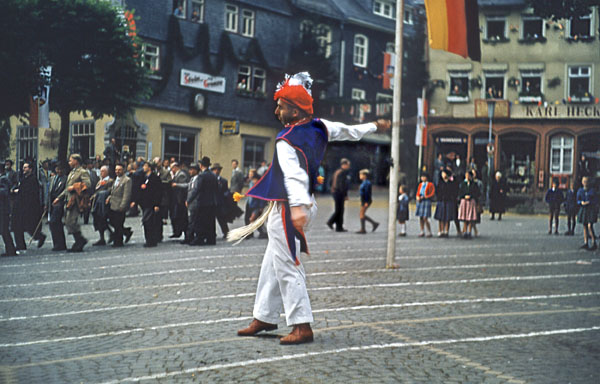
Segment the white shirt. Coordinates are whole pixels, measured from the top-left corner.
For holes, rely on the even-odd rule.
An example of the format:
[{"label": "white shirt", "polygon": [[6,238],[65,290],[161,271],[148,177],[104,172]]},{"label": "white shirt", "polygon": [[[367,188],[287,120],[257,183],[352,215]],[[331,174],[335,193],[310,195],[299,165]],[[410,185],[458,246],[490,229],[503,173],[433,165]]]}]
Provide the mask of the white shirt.
[{"label": "white shirt", "polygon": [[[285,140],[279,140],[276,145],[278,160],[284,175],[284,182],[288,195],[288,199],[290,206],[310,205],[313,203],[308,191],[309,189],[309,176],[301,167],[295,149],[288,144]],[[376,131],[377,127],[374,123],[370,123],[357,125],[348,125],[338,122],[332,122],[322,119],[321,120],[325,125],[328,132],[328,141],[358,141],[365,135]]]}]

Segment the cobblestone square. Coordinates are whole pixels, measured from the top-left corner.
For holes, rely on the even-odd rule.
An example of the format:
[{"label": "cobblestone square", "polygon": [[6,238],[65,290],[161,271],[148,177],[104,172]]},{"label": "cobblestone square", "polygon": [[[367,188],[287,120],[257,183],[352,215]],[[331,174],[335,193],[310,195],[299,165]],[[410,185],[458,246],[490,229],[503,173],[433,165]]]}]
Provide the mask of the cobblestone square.
[{"label": "cobblestone square", "polygon": [[[282,317],[278,331],[252,338],[237,338],[236,331],[251,321],[255,287],[266,240],[250,239],[235,247],[219,239],[216,247],[189,247],[167,239],[155,249],[142,248],[143,238],[139,218],[126,219],[135,231],[132,241],[121,249],[88,246],[83,254],[53,253],[48,243],[38,250],[34,244],[23,256],[0,259],[0,383],[125,383],[129,382],[280,383],[591,383],[600,382],[600,260],[598,252],[581,251],[581,226],[574,237],[547,235],[547,217],[509,214],[499,223],[483,215],[478,239],[464,240],[451,235],[450,239],[418,238],[418,222],[411,217],[408,236],[397,240],[396,260],[400,269],[385,270],[387,197],[379,193],[368,214],[382,224],[376,232],[360,235],[354,233],[358,228],[358,203],[355,197],[347,203],[346,218],[347,233],[332,233],[325,224],[333,205],[329,196],[319,198],[319,215],[307,235],[312,256],[303,257],[315,319],[315,342],[297,346],[280,346],[277,339],[289,332]],[[94,241],[91,224],[86,226],[85,235]],[[170,227],[165,227],[165,238],[171,234]]]}]

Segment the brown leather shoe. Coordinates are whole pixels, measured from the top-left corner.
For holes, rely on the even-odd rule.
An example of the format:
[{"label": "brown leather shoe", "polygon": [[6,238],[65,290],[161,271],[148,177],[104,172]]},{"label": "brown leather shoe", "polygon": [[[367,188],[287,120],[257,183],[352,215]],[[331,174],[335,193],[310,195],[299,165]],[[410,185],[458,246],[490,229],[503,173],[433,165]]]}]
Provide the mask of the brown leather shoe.
[{"label": "brown leather shoe", "polygon": [[253,336],[262,331],[269,331],[277,329],[277,325],[275,324],[266,323],[254,318],[250,325],[246,328],[242,329],[237,332],[238,336]]},{"label": "brown leather shoe", "polygon": [[304,343],[313,342],[313,333],[309,323],[301,324],[294,325],[292,332],[288,335],[280,339],[280,344],[285,345],[300,344]]}]

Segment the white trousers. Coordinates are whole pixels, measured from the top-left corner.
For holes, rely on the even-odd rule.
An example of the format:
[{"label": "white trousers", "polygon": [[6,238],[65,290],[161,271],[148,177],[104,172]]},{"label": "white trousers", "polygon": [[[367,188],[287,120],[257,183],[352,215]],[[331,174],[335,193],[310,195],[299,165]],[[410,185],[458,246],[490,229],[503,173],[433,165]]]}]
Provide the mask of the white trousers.
[{"label": "white trousers", "polygon": [[[313,316],[306,286],[306,276],[302,264],[296,266],[292,258],[283,229],[282,204],[278,202],[270,213],[267,223],[268,243],[263,260],[259,277],[253,313],[254,318],[267,323],[275,324],[279,322],[281,311],[285,312],[287,326],[313,322]],[[308,214],[309,223],[316,214],[317,208],[313,198],[313,205]],[[300,256],[300,243],[296,239],[297,258]]]}]

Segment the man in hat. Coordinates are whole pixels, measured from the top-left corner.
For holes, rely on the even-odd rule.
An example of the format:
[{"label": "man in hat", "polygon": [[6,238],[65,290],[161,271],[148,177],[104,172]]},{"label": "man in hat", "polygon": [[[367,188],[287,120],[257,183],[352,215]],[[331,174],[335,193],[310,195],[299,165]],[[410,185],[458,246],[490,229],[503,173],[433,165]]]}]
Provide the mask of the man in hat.
[{"label": "man in hat", "polygon": [[156,247],[160,239],[160,229],[162,224],[162,220],[160,214],[161,195],[162,189],[162,183],[159,177],[154,171],[154,165],[146,160],[142,165],[143,175],[140,184],[132,189],[132,201],[129,207],[134,207],[137,203],[142,209],[142,222],[144,229],[145,242],[144,247]]},{"label": "man in hat", "polygon": [[197,193],[196,198],[199,214],[199,219],[197,222],[197,237],[189,245],[216,245],[216,240],[215,225],[218,189],[217,178],[209,169],[210,165],[210,158],[206,157],[201,158],[200,167],[200,172],[196,180],[197,186]]},{"label": "man in hat", "polygon": [[181,168],[179,163],[174,161],[170,165],[172,175],[171,184],[172,189],[171,200],[171,221],[173,234],[169,238],[178,238],[186,231],[188,222],[188,216],[187,209],[185,205],[186,199],[186,193],[188,185],[188,177],[184,171]]},{"label": "man in hat", "polygon": [[199,165],[194,163],[189,166],[189,171],[190,179],[188,183],[176,185],[183,188],[184,184],[187,189],[187,195],[185,205],[188,210],[188,223],[185,238],[181,243],[184,244],[192,244],[197,235],[198,229],[199,214],[198,205],[198,175],[200,171]]},{"label": "man in hat", "polygon": [[[278,88],[274,96],[277,103],[275,113],[285,128],[277,135],[275,151],[271,166],[259,182],[248,191],[247,196],[270,201],[267,213],[249,227],[249,231],[261,224],[267,215],[268,243],[260,272],[253,314],[254,319],[248,327],[237,332],[241,336],[251,336],[263,331],[276,330],[282,308],[285,313],[287,325],[293,327],[292,332],[280,340],[280,344],[299,344],[313,341],[313,334],[310,324],[313,320],[312,312],[306,286],[306,277],[297,251],[308,252],[304,231],[316,214],[316,202],[312,192],[318,180],[318,167],[323,157],[328,141],[341,140],[358,140],[367,133],[388,130],[391,122],[381,119],[374,123],[351,126],[313,118],[313,101],[310,90],[313,81],[306,71],[287,78]],[[229,238],[233,240],[241,233],[240,239],[249,232],[242,229],[231,230]]]},{"label": "man in hat", "polygon": [[226,198],[230,196],[228,186],[228,180],[221,176],[222,166],[218,163],[214,163],[211,168],[211,170],[217,179],[217,195],[216,218],[223,234],[223,238],[227,238],[226,237],[229,231],[227,220],[227,213],[228,207]]},{"label": "man in hat", "polygon": [[86,169],[82,167],[83,163],[82,158],[79,154],[72,154],[69,158],[69,164],[71,171],[67,177],[66,186],[62,193],[52,202],[55,205],[66,203],[65,223],[68,233],[73,235],[75,242],[69,250],[69,252],[82,252],[87,240],[82,236],[80,227],[77,221],[80,214],[85,208],[86,204],[85,194],[87,194],[87,190],[91,188],[91,182],[90,175]]}]

